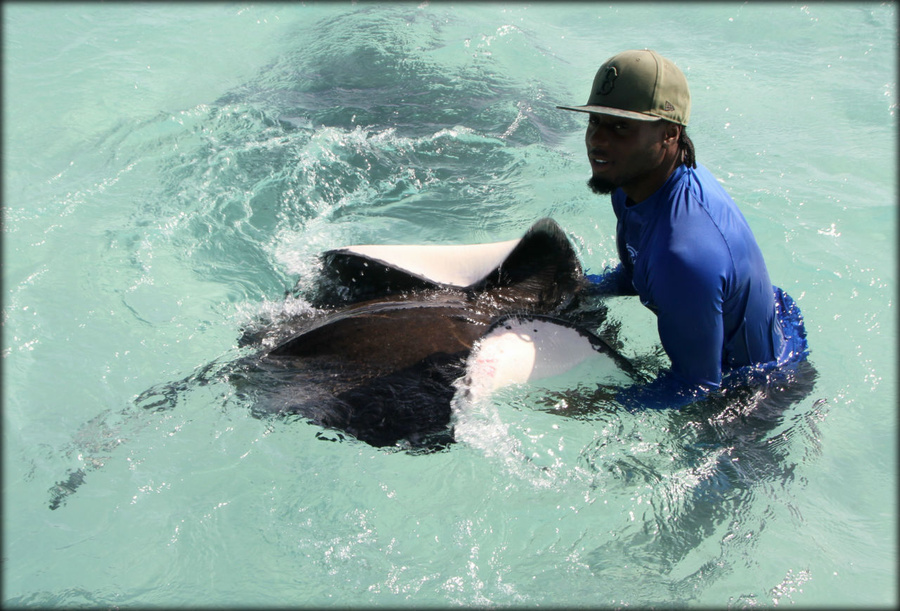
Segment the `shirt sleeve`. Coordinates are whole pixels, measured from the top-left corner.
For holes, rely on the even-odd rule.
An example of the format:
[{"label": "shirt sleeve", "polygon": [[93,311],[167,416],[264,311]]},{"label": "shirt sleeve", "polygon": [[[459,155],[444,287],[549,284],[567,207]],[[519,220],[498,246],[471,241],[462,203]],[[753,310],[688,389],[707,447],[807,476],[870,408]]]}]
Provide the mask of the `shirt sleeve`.
[{"label": "shirt sleeve", "polygon": [[621,389],[616,395],[616,400],[629,410],[634,411],[649,409],[679,409],[695,402],[707,396],[712,389],[704,386],[687,384],[684,379],[676,375],[671,371],[663,371],[653,380],[645,384],[637,384]]},{"label": "shirt sleeve", "polygon": [[586,293],[591,296],[614,296],[635,295],[636,291],[634,288],[630,277],[620,262],[614,269],[606,268],[603,273],[598,275],[586,274],[585,277],[588,283],[585,289]]},{"label": "shirt sleeve", "polygon": [[694,246],[690,257],[682,257],[675,253],[658,262],[652,273],[650,290],[657,315],[660,340],[672,363],[672,376],[688,386],[718,387],[722,379],[722,361],[724,341],[724,324],[723,315],[724,281],[723,273],[717,268],[717,261],[728,260],[709,252],[699,253],[706,248]]},{"label": "shirt sleeve", "polygon": [[684,407],[706,396],[721,384],[723,340],[722,293],[716,271],[708,266],[697,267],[672,256],[657,266],[650,278],[652,301],[652,309],[656,311],[659,335],[663,346],[672,363],[671,369],[662,371],[655,379],[645,384],[637,384],[619,391],[616,398],[627,409],[676,409]]}]

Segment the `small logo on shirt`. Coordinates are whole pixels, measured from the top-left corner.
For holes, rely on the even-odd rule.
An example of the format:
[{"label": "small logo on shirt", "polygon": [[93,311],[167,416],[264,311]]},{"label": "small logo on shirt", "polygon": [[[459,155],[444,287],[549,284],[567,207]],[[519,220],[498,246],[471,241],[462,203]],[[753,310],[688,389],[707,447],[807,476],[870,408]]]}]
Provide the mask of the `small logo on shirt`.
[{"label": "small logo on shirt", "polygon": [[638,254],[638,252],[631,244],[625,246],[628,252],[632,265],[634,265],[634,263]]}]

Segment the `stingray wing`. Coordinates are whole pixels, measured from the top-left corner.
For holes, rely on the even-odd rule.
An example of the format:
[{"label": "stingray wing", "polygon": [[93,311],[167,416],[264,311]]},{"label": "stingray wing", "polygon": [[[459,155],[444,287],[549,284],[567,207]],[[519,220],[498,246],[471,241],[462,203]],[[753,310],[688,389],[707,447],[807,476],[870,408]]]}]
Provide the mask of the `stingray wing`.
[{"label": "stingray wing", "polygon": [[468,293],[488,293],[490,297],[534,311],[549,312],[572,297],[582,276],[581,266],[567,236],[554,220],[547,218],[537,221],[520,239],[482,244],[456,245],[356,245],[326,252],[322,257],[323,269],[311,301],[318,307],[334,307],[418,291],[441,289],[462,291]]}]

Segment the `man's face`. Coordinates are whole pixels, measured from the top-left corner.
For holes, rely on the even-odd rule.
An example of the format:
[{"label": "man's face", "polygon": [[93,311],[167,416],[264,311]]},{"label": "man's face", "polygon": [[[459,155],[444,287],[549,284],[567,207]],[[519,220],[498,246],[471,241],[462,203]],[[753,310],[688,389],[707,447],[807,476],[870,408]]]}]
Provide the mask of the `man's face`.
[{"label": "man's face", "polygon": [[587,152],[593,174],[587,185],[598,194],[608,194],[620,187],[635,201],[641,201],[653,193],[665,180],[663,164],[665,153],[663,143],[666,137],[665,121],[641,121],[590,113],[585,138]]}]

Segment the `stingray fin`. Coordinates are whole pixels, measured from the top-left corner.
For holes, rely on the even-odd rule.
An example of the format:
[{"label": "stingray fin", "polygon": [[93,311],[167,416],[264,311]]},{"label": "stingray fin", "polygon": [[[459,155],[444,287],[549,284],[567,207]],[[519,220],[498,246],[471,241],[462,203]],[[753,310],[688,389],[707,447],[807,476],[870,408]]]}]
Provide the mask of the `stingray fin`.
[{"label": "stingray fin", "polygon": [[519,239],[481,244],[447,245],[359,245],[328,251],[322,255],[323,269],[312,300],[317,307],[332,307],[409,292],[428,289],[487,290],[516,285],[533,295],[544,295],[572,289],[582,273],[578,260],[565,233],[553,219],[545,218],[538,221]]}]

